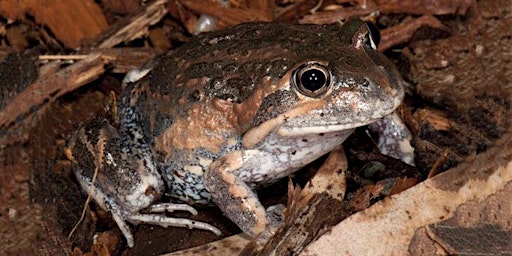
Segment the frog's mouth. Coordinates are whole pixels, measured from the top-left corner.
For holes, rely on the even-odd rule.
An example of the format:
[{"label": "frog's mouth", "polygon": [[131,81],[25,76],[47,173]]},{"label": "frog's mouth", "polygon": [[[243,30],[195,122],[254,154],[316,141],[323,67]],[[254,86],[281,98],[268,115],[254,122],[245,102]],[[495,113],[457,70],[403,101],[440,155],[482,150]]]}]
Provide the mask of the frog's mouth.
[{"label": "frog's mouth", "polygon": [[367,125],[374,122],[379,119],[375,119],[364,122],[359,122],[347,124],[337,124],[318,126],[309,126],[293,127],[281,126],[277,131],[278,134],[282,136],[291,137],[312,134],[318,134],[336,132],[355,129],[355,128]]},{"label": "frog's mouth", "polygon": [[[392,107],[378,111],[373,111],[370,116],[349,116],[344,119],[351,122],[339,123],[340,116],[332,115],[329,117],[317,114],[319,116],[304,115],[312,110],[320,107],[326,102],[318,101],[309,102],[299,107],[297,107],[272,119],[266,121],[248,131],[244,134],[242,142],[245,147],[252,147],[261,141],[272,132],[276,132],[281,136],[296,136],[345,131],[351,130],[374,122],[390,114],[401,104],[402,98],[398,97],[393,100]],[[323,120],[320,126],[317,121],[311,120]]]},{"label": "frog's mouth", "polygon": [[316,134],[325,134],[333,132],[351,131],[356,128],[372,123],[393,112],[394,111],[388,111],[388,113],[384,113],[375,118],[367,119],[364,121],[358,121],[341,124],[333,121],[330,125],[328,121],[325,125],[314,125],[303,123],[298,119],[290,120],[283,116],[282,116],[269,120],[250,130],[243,136],[243,145],[246,147],[252,147],[261,141],[273,131],[274,131],[281,136],[286,137],[291,137]]},{"label": "frog's mouth", "polygon": [[[277,133],[282,136],[298,136],[310,134],[315,134],[335,132],[350,130],[373,123],[392,113],[402,102],[402,97],[395,97],[388,107],[384,109],[375,107],[375,105],[371,108],[369,108],[362,113],[372,113],[364,115],[360,113],[351,115],[351,114],[345,112],[346,116],[342,116],[344,113],[338,114],[334,113],[328,114],[324,112],[315,113],[311,112],[306,115],[298,115],[292,118],[290,118],[279,124],[277,128]],[[342,123],[341,124],[339,119],[348,120]],[[322,120],[320,121],[314,121],[316,120]]]}]

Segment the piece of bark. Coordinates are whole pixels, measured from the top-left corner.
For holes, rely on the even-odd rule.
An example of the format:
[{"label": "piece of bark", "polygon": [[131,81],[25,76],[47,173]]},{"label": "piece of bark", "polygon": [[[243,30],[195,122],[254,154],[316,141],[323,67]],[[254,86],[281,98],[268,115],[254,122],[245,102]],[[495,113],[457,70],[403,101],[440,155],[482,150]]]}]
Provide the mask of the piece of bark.
[{"label": "piece of bark", "polygon": [[122,42],[128,42],[132,40],[148,34],[148,26],[155,24],[161,20],[163,16],[167,14],[165,6],[167,4],[167,0],[157,0],[149,5],[142,11],[132,17],[129,17],[112,26],[95,40],[89,47],[96,48],[110,48]]},{"label": "piece of bark", "polygon": [[[112,48],[98,49],[89,53],[91,54],[95,53],[101,55],[104,60],[109,62],[109,71],[113,73],[118,73],[125,74],[131,70],[137,68],[139,68],[148,61],[156,56],[158,52],[150,48],[134,48],[125,47],[121,48]],[[72,60],[76,61],[86,59],[90,55],[82,55],[40,55],[38,59],[42,61],[51,60],[56,60],[65,61]],[[49,63],[41,67],[41,73],[48,72],[52,75],[53,71],[42,71],[47,69],[57,71],[62,63],[56,62]]]},{"label": "piece of bark", "polygon": [[152,45],[161,52],[166,52],[171,49],[172,46],[170,42],[166,36],[165,33],[163,29],[159,27],[152,28],[149,32],[148,38]]},{"label": "piece of bark", "polygon": [[379,200],[387,196],[395,194],[405,190],[417,184],[419,180],[412,178],[388,178],[380,181],[375,184],[365,186],[355,192],[352,196],[348,202],[348,206],[349,206],[355,211],[361,211],[371,206],[374,202]]},{"label": "piece of bark", "polygon": [[[510,255],[512,252],[512,246],[511,242],[512,238],[512,232],[494,224],[483,223],[473,227],[462,227],[458,225],[447,225],[440,223],[432,224],[427,227],[427,233],[432,240],[439,245],[450,255]],[[510,212],[506,215],[501,215],[500,218],[502,217],[510,219],[512,216]],[[510,207],[510,205],[505,205],[505,207]]]},{"label": "piece of bark", "polygon": [[409,19],[402,23],[392,27],[387,28],[381,31],[382,38],[381,39],[381,43],[378,50],[382,52],[396,45],[402,44],[409,41],[420,27],[425,26],[435,29],[445,31],[449,31],[448,27],[444,25],[436,18],[427,14],[426,16],[422,16],[416,19]]},{"label": "piece of bark", "polygon": [[274,16],[276,5],[274,0],[258,0],[254,1],[246,1],[248,9],[252,9],[257,10],[262,13],[262,15],[270,20],[271,20],[275,17]]},{"label": "piece of bark", "polygon": [[[512,55],[503,53],[512,51],[512,30],[508,29],[512,24],[512,15],[503,15],[496,19],[497,15],[512,12],[511,0],[502,0],[497,14],[490,10],[496,6],[485,1],[479,3],[478,9],[474,10],[465,22],[451,26],[451,37],[434,40],[417,40],[403,51],[403,57],[408,65],[405,79],[411,82],[417,94],[422,100],[422,106],[435,106],[435,116],[424,115],[423,107],[414,116],[416,129],[420,140],[427,142],[429,147],[438,152],[431,155],[431,150],[425,151],[419,150],[417,167],[429,170],[445,152],[449,153],[446,165],[438,171],[443,171],[457,164],[460,159],[472,154],[478,154],[492,147],[499,138],[510,131],[512,124],[512,72]],[[419,144],[416,148],[423,147],[427,144]]]},{"label": "piece of bark", "polygon": [[109,48],[94,50],[95,53],[100,53],[104,59],[108,61],[111,69],[108,71],[115,73],[125,74],[133,69],[142,67],[145,63],[154,58],[158,53],[158,52],[153,49],[149,48],[131,48],[126,47],[122,48]]},{"label": "piece of bark", "polygon": [[76,48],[80,46],[83,40],[95,37],[107,28],[108,24],[105,17],[97,3],[93,0],[48,0],[44,1],[32,0],[21,0],[19,1],[0,1],[0,15],[12,20],[25,19],[25,15],[29,14],[34,17],[37,23],[48,26],[55,36],[67,47],[72,48]]},{"label": "piece of bark", "polygon": [[304,15],[297,23],[304,24],[329,24],[338,22],[341,20],[348,20],[352,18],[365,16],[370,14],[372,11],[372,9],[368,9],[364,8],[364,9],[357,7],[348,7],[344,8],[340,8],[333,11],[318,11],[314,13],[308,15]]},{"label": "piece of bark", "polygon": [[227,255],[240,255],[240,253],[243,249],[251,240],[248,236],[242,234],[238,234],[210,243],[192,248],[176,252],[165,254],[159,256],[204,256]]},{"label": "piece of bark", "polygon": [[20,118],[22,121],[24,115],[29,114],[32,109],[36,109],[45,102],[52,101],[66,93],[71,91],[95,79],[104,72],[105,60],[101,58],[101,54],[97,53],[90,55],[85,59],[71,66],[61,70],[54,76],[48,77],[40,81],[39,80],[25,89],[22,93],[18,94],[15,99],[0,112],[0,128],[6,129],[12,126],[20,124]]},{"label": "piece of bark", "polygon": [[[300,1],[284,11],[277,17],[275,21],[278,22],[294,23],[298,21],[302,17],[313,12],[311,16],[315,16],[313,11],[323,6],[333,3],[333,1],[324,1],[320,2],[313,0],[307,0],[305,1]],[[310,21],[300,22],[301,23],[307,23],[320,24],[312,20],[308,20]],[[326,22],[322,24],[327,24]]]},{"label": "piece of bark", "polygon": [[[8,40],[10,45],[14,48],[16,52],[21,52],[29,46],[28,40],[27,39],[25,35],[26,29],[27,31],[27,26],[23,24],[19,24],[19,25],[12,26],[7,29],[6,28],[5,35],[6,39]],[[4,34],[0,32],[0,35]]]},{"label": "piece of bark", "polygon": [[[0,113],[0,126],[4,129],[12,129],[15,127],[21,127],[25,118],[43,105],[54,101],[59,97],[80,87],[96,79],[105,72],[105,64],[111,64],[113,72],[125,73],[134,68],[139,67],[147,61],[156,55],[152,50],[144,49],[129,50],[125,48],[123,49],[106,49],[94,52],[88,55],[82,56],[77,56],[78,62],[61,70],[54,74],[42,76],[36,81],[15,97]],[[49,59],[53,56],[43,56],[43,58]],[[56,59],[60,58],[57,55]]]},{"label": "piece of bark", "polygon": [[258,10],[251,9],[245,8],[231,8],[222,6],[220,2],[210,2],[209,4],[205,4],[203,0],[180,0],[181,4],[192,11],[196,13],[207,14],[218,19],[222,25],[219,27],[224,27],[228,25],[234,25],[245,22],[260,21],[272,21],[271,17],[266,17],[266,13]]},{"label": "piece of bark", "polygon": [[445,15],[449,14],[464,15],[472,4],[473,4],[473,0],[460,0],[456,1],[450,0],[430,0],[426,1],[408,0],[374,0],[375,3],[382,12],[405,13],[424,15]]},{"label": "piece of bark", "polygon": [[104,7],[114,13],[119,14],[131,14],[136,12],[141,6],[143,2],[137,1],[115,0],[104,0],[101,2]]}]

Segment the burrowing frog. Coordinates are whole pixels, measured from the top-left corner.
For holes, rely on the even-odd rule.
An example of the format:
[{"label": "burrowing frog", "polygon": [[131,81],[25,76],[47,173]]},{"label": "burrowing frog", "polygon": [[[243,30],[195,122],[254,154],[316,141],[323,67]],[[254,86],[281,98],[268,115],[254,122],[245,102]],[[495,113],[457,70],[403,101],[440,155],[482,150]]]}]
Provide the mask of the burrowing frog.
[{"label": "burrowing frog", "polygon": [[[127,76],[118,103],[118,127],[99,119],[80,130],[71,141],[72,159],[77,163],[74,170],[84,190],[88,191],[93,180],[93,199],[110,212],[126,238],[129,246],[133,246],[133,237],[126,222],[155,224],[165,226],[184,226],[209,230],[216,233],[221,232],[210,224],[168,217],[160,212],[176,210],[196,211],[189,205],[214,203],[247,234],[269,236],[275,227],[252,188],[258,185],[271,183],[290,174],[340,145],[355,128],[371,123],[393,112],[402,100],[404,92],[401,78],[392,63],[376,50],[376,35],[364,21],[354,20],[343,25],[289,25],[270,23],[253,23],[239,25],[225,30],[199,35],[192,41]],[[164,191],[185,204],[156,203]]]}]

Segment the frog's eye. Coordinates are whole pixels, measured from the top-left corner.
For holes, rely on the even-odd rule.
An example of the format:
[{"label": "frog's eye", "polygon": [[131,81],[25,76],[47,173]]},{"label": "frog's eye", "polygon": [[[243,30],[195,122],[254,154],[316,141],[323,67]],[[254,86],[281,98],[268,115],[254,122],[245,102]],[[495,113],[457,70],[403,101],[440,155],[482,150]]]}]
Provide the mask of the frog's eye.
[{"label": "frog's eye", "polygon": [[366,44],[370,47],[375,50],[377,50],[377,46],[379,45],[381,37],[379,29],[372,23],[368,22],[365,22],[369,33],[367,33],[367,37],[365,41]]},{"label": "frog's eye", "polygon": [[315,63],[308,63],[297,68],[293,73],[292,80],[296,88],[303,94],[310,97],[316,97],[320,96],[328,90],[330,86],[331,75],[327,68],[321,64]]}]

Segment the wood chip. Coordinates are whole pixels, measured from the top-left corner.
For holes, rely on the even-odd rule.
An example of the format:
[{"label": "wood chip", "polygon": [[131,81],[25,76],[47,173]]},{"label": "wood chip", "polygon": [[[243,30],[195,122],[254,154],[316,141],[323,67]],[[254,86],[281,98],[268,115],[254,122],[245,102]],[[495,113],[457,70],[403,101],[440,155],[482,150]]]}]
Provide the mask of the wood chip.
[{"label": "wood chip", "polygon": [[93,0],[47,0],[43,1],[33,0],[21,0],[19,1],[0,1],[0,15],[12,19],[23,19],[26,14],[32,15],[35,19],[37,23],[48,26],[58,39],[66,46],[70,48],[78,48],[84,40],[95,37],[105,30],[108,26],[107,20],[98,4]]}]

